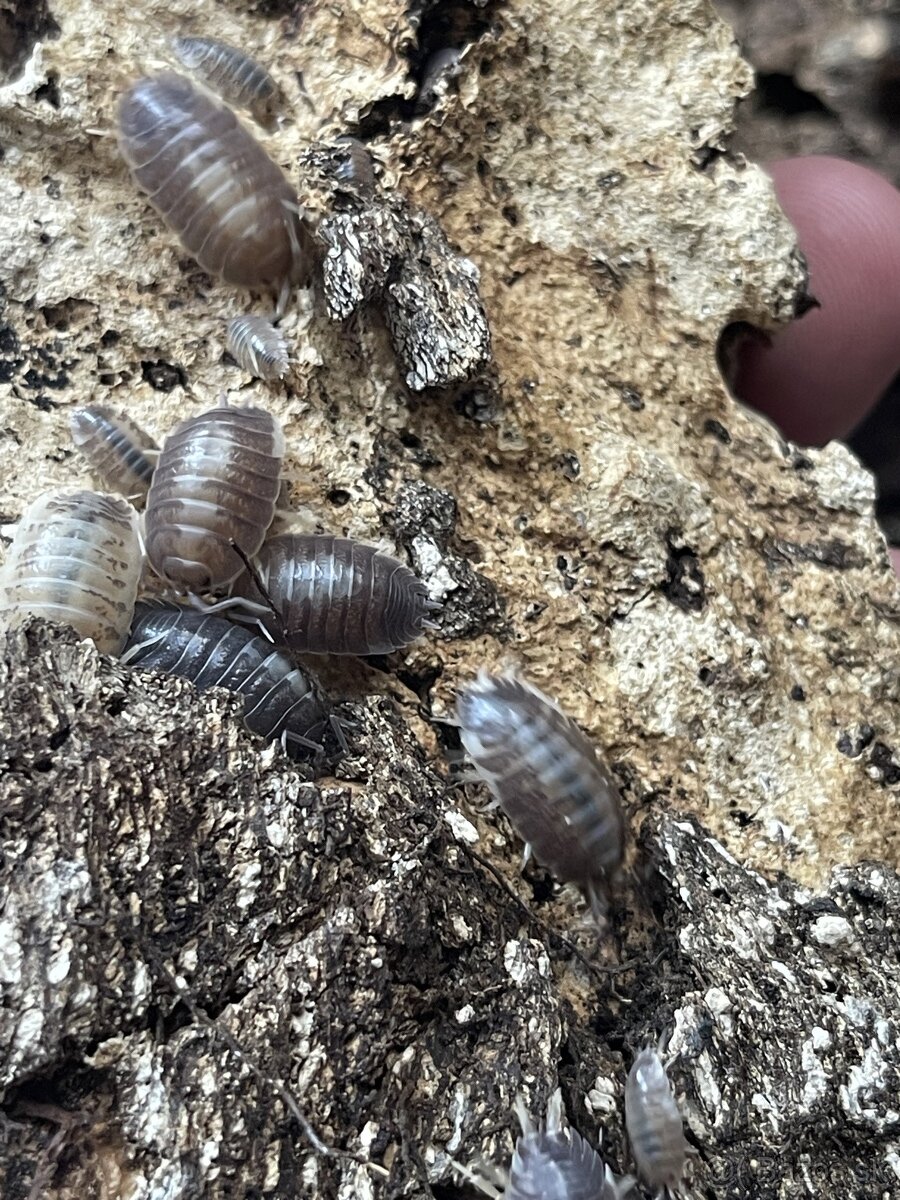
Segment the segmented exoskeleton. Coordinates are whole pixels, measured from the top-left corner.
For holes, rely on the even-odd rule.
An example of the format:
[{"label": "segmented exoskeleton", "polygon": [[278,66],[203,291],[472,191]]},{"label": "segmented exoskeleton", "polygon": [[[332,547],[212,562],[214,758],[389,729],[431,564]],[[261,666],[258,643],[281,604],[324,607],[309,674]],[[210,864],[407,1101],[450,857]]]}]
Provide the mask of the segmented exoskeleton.
[{"label": "segmented exoskeleton", "polygon": [[70,415],[69,422],[73,442],[101,482],[114,491],[126,497],[135,505],[142,504],[147,494],[154,469],[158,443],[127,415],[103,405],[91,405],[74,410]]},{"label": "segmented exoskeleton", "polygon": [[263,596],[249,574],[241,578],[234,591],[259,604],[269,598],[276,614],[261,617],[274,636],[298,651],[316,654],[355,655],[387,654],[410,643],[430,627],[429,613],[440,606],[429,600],[426,588],[414,572],[397,560],[355,540],[324,535],[281,534],[267,540],[254,562],[255,572],[266,591]]},{"label": "segmented exoskeleton", "polygon": [[291,285],[300,282],[308,271],[307,239],[299,219],[296,194],[280,169],[230,110],[193,86],[189,80],[173,72],[140,79],[121,97],[118,108],[119,146],[137,184],[203,269],[227,282],[247,288],[273,290],[279,293],[279,309],[283,311]]},{"label": "segmented exoskeleton", "polygon": [[256,60],[239,48],[217,39],[203,36],[185,35],[172,38],[172,48],[180,63],[192,72],[229,104],[247,110],[256,122],[269,131],[276,127],[278,114],[284,103],[284,98],[275,80]]},{"label": "segmented exoskeleton", "polygon": [[100,651],[113,654],[121,648],[130,625],[141,574],[142,562],[137,515],[133,507],[120,497],[90,491],[48,492],[35,499],[23,514],[0,574],[0,625],[9,628],[23,623],[31,615],[72,627],[82,637],[92,639]]},{"label": "segmented exoskeleton", "polygon": [[264,638],[223,618],[176,606],[139,603],[123,659],[131,665],[176,675],[191,681],[200,691],[218,687],[240,694],[244,700],[244,725],[268,740],[281,738],[286,749],[315,750],[327,719],[323,699],[316,682]]},{"label": "segmented exoskeleton", "polygon": [[283,378],[289,369],[290,363],[288,346],[281,332],[265,317],[248,314],[232,318],[228,323],[226,333],[226,349],[243,369],[261,379],[274,380]]},{"label": "segmented exoskeleton", "polygon": [[623,855],[624,827],[619,786],[583,732],[549,697],[521,677],[512,674],[493,676],[482,670],[475,682],[459,691],[457,713],[463,747],[521,837],[534,849],[535,856],[561,880],[578,884],[590,893],[618,869]]},{"label": "segmented exoskeleton", "polygon": [[536,1127],[521,1098],[515,1104],[522,1131],[516,1142],[513,1158],[508,1172],[488,1171],[502,1187],[497,1187],[483,1170],[473,1170],[454,1164],[469,1181],[495,1200],[618,1200],[634,1187],[631,1177],[616,1177],[589,1143],[567,1124],[563,1112],[561,1092],[558,1088],[548,1102],[546,1121]]},{"label": "segmented exoskeleton", "polygon": [[662,1060],[656,1048],[646,1047],[637,1055],[628,1076],[625,1091],[626,1126],[639,1175],[651,1187],[663,1194],[677,1190],[682,1180],[687,1150],[682,1118]]},{"label": "segmented exoskeleton", "polygon": [[244,570],[245,560],[257,552],[273,519],[279,490],[285,439],[280,425],[270,414],[259,408],[221,405],[180,423],[165,441],[148,493],[146,513],[146,547],[150,564],[158,574],[180,592],[201,593],[221,591]]}]

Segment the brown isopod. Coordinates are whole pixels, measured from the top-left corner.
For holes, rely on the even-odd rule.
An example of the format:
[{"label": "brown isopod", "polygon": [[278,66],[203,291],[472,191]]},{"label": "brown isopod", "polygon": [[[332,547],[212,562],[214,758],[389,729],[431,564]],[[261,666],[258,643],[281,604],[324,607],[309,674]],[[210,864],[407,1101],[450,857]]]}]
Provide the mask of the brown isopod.
[{"label": "brown isopod", "polygon": [[425,586],[408,566],[362,542],[328,535],[283,534],[267,540],[254,563],[255,572],[265,591],[263,596],[249,574],[239,579],[234,591],[257,603],[270,602],[278,616],[261,617],[271,633],[297,651],[315,654],[352,655],[386,654],[408,645],[432,625],[427,616],[440,605],[429,600]]},{"label": "brown isopod", "polygon": [[619,786],[583,732],[550,698],[524,679],[514,674],[493,676],[482,670],[475,682],[460,691],[456,706],[462,744],[480,777],[484,779],[503,811],[538,859],[562,881],[578,884],[596,901],[597,890],[618,868],[623,857],[624,827]]},{"label": "brown isopod", "polygon": [[663,1063],[657,1050],[648,1046],[637,1055],[627,1078],[625,1092],[625,1107],[626,1125],[636,1165],[641,1178],[661,1196],[675,1192],[681,1184],[687,1151],[682,1119]]},{"label": "brown isopod", "polygon": [[285,338],[272,322],[261,316],[248,314],[229,319],[226,331],[226,349],[244,370],[257,377],[269,381],[283,378],[290,368],[289,352]]},{"label": "brown isopod", "polygon": [[83,638],[91,638],[102,653],[116,653],[125,641],[133,612],[142,569],[142,559],[136,511],[123,498],[90,491],[44,493],[32,502],[23,514],[5,562],[0,570],[0,626],[12,628],[35,616],[72,627]]},{"label": "brown isopod", "polygon": [[165,441],[148,493],[145,525],[147,554],[152,568],[178,591],[192,593],[217,592],[225,587],[244,570],[245,560],[258,552],[275,512],[284,450],[284,436],[280,425],[270,414],[259,408],[221,405],[180,423]]},{"label": "brown isopod", "polygon": [[121,97],[118,109],[120,150],[138,186],[204,270],[230,283],[250,289],[272,289],[279,292],[279,311],[285,306],[291,285],[299,282],[307,272],[306,236],[299,220],[296,195],[283,173],[231,111],[173,71],[139,79]]},{"label": "brown isopod", "polygon": [[142,503],[148,491],[158,448],[157,443],[127,415],[103,405],[91,405],[74,410],[70,415],[69,421],[72,440],[95,474],[105,486],[129,499],[135,504]]},{"label": "brown isopod", "polygon": [[258,124],[270,132],[276,127],[278,114],[284,103],[284,98],[275,80],[259,63],[242,50],[218,39],[201,36],[186,35],[173,37],[171,44],[175,55],[183,66],[192,72],[229,104],[246,110]]}]

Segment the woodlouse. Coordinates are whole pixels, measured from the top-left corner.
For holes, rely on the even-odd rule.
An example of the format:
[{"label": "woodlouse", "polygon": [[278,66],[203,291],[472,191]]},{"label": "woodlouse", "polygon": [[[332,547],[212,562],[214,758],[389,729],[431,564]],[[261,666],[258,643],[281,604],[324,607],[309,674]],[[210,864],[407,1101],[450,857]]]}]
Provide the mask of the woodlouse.
[{"label": "woodlouse", "polygon": [[393,558],[359,541],[327,535],[284,534],[268,539],[253,564],[267,595],[262,597],[252,577],[244,575],[234,590],[257,603],[270,600],[278,615],[261,618],[273,634],[297,651],[318,654],[351,655],[386,654],[408,645],[432,625],[427,615],[439,606],[429,600],[425,586],[412,570]]},{"label": "woodlouse", "polygon": [[532,847],[537,858],[561,880],[580,885],[593,897],[597,885],[608,879],[619,867],[623,854],[624,828],[619,789],[612,775],[580,728],[548,697],[529,682],[514,674],[493,676],[482,670],[475,682],[460,691],[456,705],[462,743],[479,776],[483,778],[521,837]]},{"label": "woodlouse", "polygon": [[240,287],[279,290],[279,309],[284,307],[291,285],[300,282],[307,269],[306,238],[299,219],[296,195],[280,169],[232,112],[175,72],[138,79],[121,97],[118,108],[119,146],[137,184],[201,266],[211,274]]},{"label": "woodlouse", "polygon": [[241,554],[249,558],[258,551],[274,516],[285,444],[281,426],[270,414],[259,408],[221,405],[180,423],[165,441],[148,493],[146,513],[146,548],[151,567],[178,591],[204,593],[222,590],[245,569]]},{"label": "woodlouse", "polygon": [[657,1050],[648,1046],[637,1055],[628,1076],[625,1089],[625,1107],[626,1125],[638,1173],[649,1186],[658,1189],[660,1195],[676,1190],[681,1183],[686,1156],[686,1146],[682,1119],[663,1063]]},{"label": "woodlouse", "polygon": [[557,1089],[548,1101],[546,1121],[536,1127],[520,1098],[515,1104],[522,1132],[517,1140],[509,1171],[496,1173],[504,1185],[501,1191],[482,1175],[455,1164],[471,1183],[496,1200],[563,1200],[617,1200],[631,1190],[634,1181],[629,1177],[617,1178],[590,1144],[568,1125],[563,1114],[561,1091]]},{"label": "woodlouse", "polygon": [[117,653],[127,636],[141,575],[142,560],[136,511],[122,498],[90,491],[44,493],[33,501],[23,514],[6,560],[0,571],[0,622],[7,628],[21,624],[31,615],[73,627],[81,637],[92,639],[102,653]]},{"label": "woodlouse", "polygon": [[256,122],[270,132],[276,127],[278,114],[284,103],[284,98],[275,80],[260,64],[241,49],[217,39],[200,36],[187,35],[174,37],[171,42],[173,50],[180,63],[216,92],[226,102],[249,112]]},{"label": "woodlouse", "polygon": [[244,700],[243,720],[247,727],[268,740],[281,738],[285,747],[319,750],[318,738],[326,722],[324,703],[317,685],[284,654],[259,635],[221,618],[178,606],[139,603],[123,660],[133,666],[173,674],[191,681],[200,691],[218,687],[240,694]]},{"label": "woodlouse", "polygon": [[351,136],[346,135],[336,138],[336,144],[341,154],[341,160],[335,172],[335,178],[342,186],[364,194],[370,194],[375,189],[376,179],[372,156],[364,144]]},{"label": "woodlouse", "polygon": [[154,463],[148,455],[158,451],[157,443],[127,415],[103,405],[91,405],[72,411],[69,421],[71,434],[74,444],[103,484],[135,503],[142,502],[146,496],[154,469]]},{"label": "woodlouse", "polygon": [[227,350],[241,367],[249,373],[264,380],[274,380],[283,378],[290,366],[288,346],[281,332],[268,319],[256,315],[248,314],[232,318],[227,324],[226,341]]}]

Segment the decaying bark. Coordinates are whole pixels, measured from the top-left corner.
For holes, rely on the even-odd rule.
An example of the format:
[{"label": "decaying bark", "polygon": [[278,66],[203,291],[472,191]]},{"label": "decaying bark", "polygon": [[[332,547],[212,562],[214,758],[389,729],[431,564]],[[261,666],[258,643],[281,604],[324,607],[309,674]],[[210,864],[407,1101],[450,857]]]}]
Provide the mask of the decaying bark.
[{"label": "decaying bark", "polygon": [[[285,423],[290,500],[309,527],[394,542],[443,604],[439,632],[391,659],[320,667],[349,729],[349,754],[307,770],[242,731],[233,699],[124,668],[66,632],[35,623],[0,644],[0,1193],[11,1200],[467,1196],[449,1160],[509,1159],[517,1093],[537,1112],[560,1082],[571,1121],[620,1171],[628,1168],[621,1095],[632,1052],[664,1031],[693,1146],[690,1194],[731,1200],[900,1195],[898,1031],[900,600],[872,514],[872,480],[840,445],[802,453],[729,399],[716,368],[717,337],[729,322],[786,320],[803,297],[803,268],[765,176],[728,152],[734,105],[750,76],[705,0],[558,0],[221,4],[216,0],[59,0],[36,21],[16,19],[0,101],[0,241],[4,291],[0,341],[0,513],[12,522],[39,489],[87,483],[67,435],[68,407],[91,399],[128,408],[156,437],[218,396],[266,405]],[[301,207],[331,224],[336,266],[284,318],[297,365],[285,385],[248,384],[223,355],[225,318],[269,305],[206,278],[131,186],[107,129],[116,91],[187,25],[254,50],[292,97],[291,120],[266,145],[298,182]],[[632,849],[599,938],[577,898],[529,863],[502,818],[479,810],[480,791],[450,786],[440,761],[456,744],[447,717],[459,682],[512,658],[580,720],[614,765],[628,807]],[[317,200],[309,149],[343,132],[365,139],[379,159],[378,216]],[[424,287],[433,313],[454,269],[455,317],[478,294],[490,325],[490,363],[480,322],[442,360],[431,323],[405,344]],[[355,236],[384,267],[370,291],[344,248]],[[428,63],[444,48],[459,52],[450,86],[433,87]]]}]

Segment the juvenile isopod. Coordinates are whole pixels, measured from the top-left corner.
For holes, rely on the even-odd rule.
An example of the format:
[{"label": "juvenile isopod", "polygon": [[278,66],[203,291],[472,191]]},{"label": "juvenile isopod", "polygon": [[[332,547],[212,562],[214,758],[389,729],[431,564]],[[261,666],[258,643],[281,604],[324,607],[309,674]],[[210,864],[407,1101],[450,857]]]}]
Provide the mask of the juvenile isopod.
[{"label": "juvenile isopod", "polygon": [[677,1190],[682,1179],[686,1155],[686,1146],[682,1119],[663,1063],[656,1049],[647,1047],[637,1055],[628,1076],[625,1091],[626,1126],[638,1172],[642,1179],[661,1196]]},{"label": "juvenile isopod", "polygon": [[429,613],[439,606],[429,600],[425,586],[413,572],[397,560],[361,542],[327,535],[282,534],[267,540],[253,565],[266,594],[262,596],[249,573],[240,579],[234,591],[258,603],[272,602],[277,615],[261,618],[275,637],[297,651],[315,654],[354,655],[386,654],[406,646],[430,627]]},{"label": "juvenile isopod", "polygon": [[230,110],[193,86],[189,80],[173,72],[141,78],[121,97],[118,108],[119,146],[137,184],[195,259],[209,273],[241,287],[279,291],[279,309],[283,308],[292,285],[300,281],[307,271],[307,240],[299,220],[296,195],[281,170]]},{"label": "juvenile isopod", "polygon": [[131,621],[141,574],[142,560],[136,511],[123,498],[90,491],[44,493],[32,502],[23,514],[5,562],[0,570],[0,625],[9,628],[21,624],[32,615],[72,627],[83,638],[91,638],[102,653],[115,653],[122,647]]},{"label": "juvenile isopod", "polygon": [[176,606],[139,603],[123,660],[133,666],[173,674],[191,681],[200,691],[218,687],[240,694],[244,700],[243,720],[247,728],[269,740],[281,738],[286,748],[319,749],[318,738],[327,720],[322,696],[315,682],[296,667],[291,660],[262,637],[223,618]]},{"label": "juvenile isopod", "polygon": [[371,193],[375,187],[376,179],[372,157],[366,146],[357,139],[345,135],[336,139],[336,144],[340,153],[340,161],[335,172],[335,177],[342,186],[363,194]]},{"label": "juvenile isopod", "polygon": [[183,66],[192,72],[229,104],[247,110],[256,122],[270,132],[276,127],[278,113],[285,100],[274,78],[256,61],[242,50],[225,42],[209,37],[187,35],[174,37],[171,44],[176,57]]},{"label": "juvenile isopod", "polygon": [[228,352],[245,371],[264,380],[282,379],[290,367],[288,346],[283,335],[267,318],[249,314],[232,318],[228,323],[226,333],[226,344]]},{"label": "juvenile isopod", "polygon": [[458,693],[457,714],[463,747],[510,821],[541,862],[561,880],[578,884],[591,895],[617,870],[623,855],[624,826],[619,789],[612,775],[580,728],[546,695],[518,675],[493,676],[482,670],[475,682]]},{"label": "juvenile isopod", "polygon": [[91,405],[73,411],[70,415],[70,430],[74,444],[103,484],[135,503],[142,502],[147,493],[154,468],[155,453],[158,449],[156,442],[128,416],[103,405]]},{"label": "juvenile isopod", "polygon": [[589,1143],[570,1127],[563,1114],[561,1091],[557,1088],[548,1102],[546,1121],[536,1127],[520,1098],[515,1109],[523,1132],[518,1136],[509,1172],[493,1172],[504,1184],[501,1191],[483,1175],[454,1164],[469,1181],[494,1200],[560,1200],[618,1200],[634,1187],[631,1177],[616,1177]]},{"label": "juvenile isopod", "polygon": [[221,591],[243,571],[245,563],[241,556],[252,557],[259,549],[274,516],[285,444],[281,426],[270,414],[259,408],[221,405],[180,423],[165,440],[148,494],[145,523],[146,550],[152,568],[179,592],[200,593]]}]

